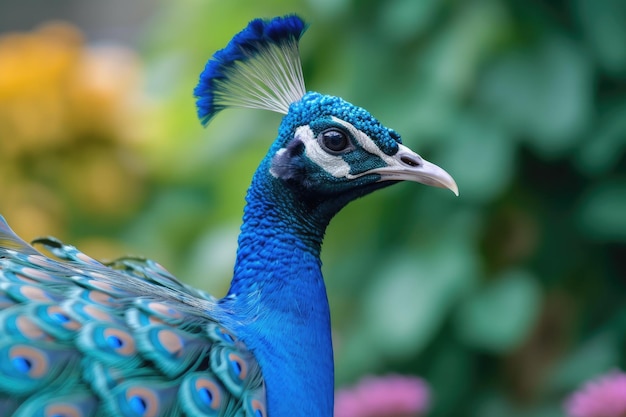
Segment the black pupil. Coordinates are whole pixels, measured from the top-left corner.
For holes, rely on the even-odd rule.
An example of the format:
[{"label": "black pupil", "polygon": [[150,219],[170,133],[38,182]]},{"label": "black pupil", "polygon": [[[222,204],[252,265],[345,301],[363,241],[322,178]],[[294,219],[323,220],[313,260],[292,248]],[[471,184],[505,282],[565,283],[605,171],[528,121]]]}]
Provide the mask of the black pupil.
[{"label": "black pupil", "polygon": [[336,152],[344,150],[348,145],[348,140],[346,136],[343,132],[336,130],[328,130],[322,133],[322,140],[325,147],[330,150]]}]

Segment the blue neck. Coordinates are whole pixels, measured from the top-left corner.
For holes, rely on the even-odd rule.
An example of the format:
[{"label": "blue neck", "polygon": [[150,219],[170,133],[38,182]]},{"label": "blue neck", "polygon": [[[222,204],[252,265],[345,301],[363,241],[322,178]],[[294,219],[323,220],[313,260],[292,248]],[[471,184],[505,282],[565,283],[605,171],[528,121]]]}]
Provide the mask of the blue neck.
[{"label": "blue neck", "polygon": [[262,369],[266,383],[269,417],[293,416],[296,409],[298,415],[321,416],[333,416],[334,371],[330,324],[330,314],[324,282],[321,272],[320,249],[325,228],[335,211],[325,214],[306,206],[286,187],[270,174],[267,159],[256,173],[246,198],[247,202],[240,237],[234,276],[227,299],[241,322],[234,330],[254,353]]}]

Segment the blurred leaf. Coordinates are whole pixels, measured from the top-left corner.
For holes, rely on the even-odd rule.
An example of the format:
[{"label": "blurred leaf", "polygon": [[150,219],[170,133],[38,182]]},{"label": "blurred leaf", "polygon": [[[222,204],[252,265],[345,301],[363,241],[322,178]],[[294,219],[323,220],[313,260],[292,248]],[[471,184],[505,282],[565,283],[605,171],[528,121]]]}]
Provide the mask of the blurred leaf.
[{"label": "blurred leaf", "polygon": [[596,175],[605,173],[615,167],[624,153],[626,146],[626,101],[610,105],[603,113],[600,118],[598,125],[585,140],[575,161],[582,171],[587,173]]},{"label": "blurred leaf", "polygon": [[626,241],[626,180],[621,179],[617,181],[600,183],[589,190],[581,202],[578,213],[581,228],[589,235],[595,238],[609,240]]},{"label": "blurred leaf", "polygon": [[434,405],[432,416],[451,415],[455,415],[455,411],[460,403],[467,406],[465,394],[472,389],[474,382],[474,378],[477,372],[477,364],[474,357],[471,352],[461,347],[456,341],[450,342],[449,339],[442,346],[438,345],[434,354],[428,356],[427,360],[428,366],[428,372],[424,375],[431,384],[434,394]]},{"label": "blurred leaf", "polygon": [[345,0],[308,0],[307,2],[310,7],[317,13],[321,16],[331,18],[341,14],[345,12],[349,11],[349,1]]},{"label": "blurred leaf", "polygon": [[[500,6],[498,2],[489,0],[481,0],[463,3],[455,13],[448,25],[441,29],[423,52],[418,57],[419,68],[421,73],[415,80],[422,85],[428,85],[435,88],[439,93],[449,97],[459,96],[464,93],[473,82],[481,60],[495,45],[499,41],[506,26],[507,17],[506,13]],[[414,3],[421,4],[422,0]]]},{"label": "blurred leaf", "polygon": [[462,305],[456,318],[456,328],[459,336],[470,345],[493,352],[506,352],[518,346],[526,337],[532,328],[538,316],[541,305],[541,290],[535,278],[525,270],[513,270],[504,273],[497,277],[490,283],[471,297]]},{"label": "blurred leaf", "polygon": [[485,75],[479,95],[479,99],[491,116],[503,122],[519,136],[524,137],[539,151],[547,155],[563,152],[573,146],[589,123],[591,114],[592,71],[589,63],[579,48],[570,40],[554,36],[543,40],[531,49],[515,51],[502,56]]},{"label": "blurred leaf", "polygon": [[466,291],[476,278],[476,267],[474,259],[469,252],[453,242],[442,242],[431,249],[422,251],[418,254],[403,252],[389,258],[381,267],[376,279],[365,292],[363,300],[363,320],[360,328],[368,334],[369,344],[368,348],[387,357],[402,357],[421,351],[440,327],[448,312],[460,295]]},{"label": "blurred leaf", "polygon": [[565,392],[572,391],[585,381],[597,376],[618,366],[620,359],[621,347],[618,347],[618,341],[614,334],[608,332],[604,332],[584,342],[573,350],[568,356],[566,356],[556,368],[550,378],[550,386],[557,392]]},{"label": "blurred leaf", "polygon": [[608,73],[622,76],[626,74],[626,24],[626,3],[622,0],[576,0],[575,4],[578,17],[592,49],[602,66]]},{"label": "blurred leaf", "polygon": [[407,0],[393,0],[386,3],[386,7],[382,8],[379,18],[381,32],[389,34],[390,39],[401,41],[413,38],[423,33],[430,25],[434,23],[436,13],[440,10],[443,1],[439,0],[423,0],[419,1]]},{"label": "blurred leaf", "polygon": [[188,252],[184,261],[184,282],[207,291],[217,297],[223,296],[227,291],[232,275],[237,249],[237,240],[239,232],[239,223],[231,223],[212,228],[206,233],[198,238]]},{"label": "blurred leaf", "polygon": [[406,127],[407,132],[402,132],[405,141],[413,137],[417,137],[419,146],[427,146],[432,142],[440,138],[442,142],[450,141],[449,134],[450,126],[454,124],[455,120],[458,116],[458,109],[456,108],[455,101],[447,97],[438,89],[432,86],[427,85],[423,86],[417,86],[414,91],[410,91],[412,97],[408,99],[405,107],[398,110],[399,118],[404,119],[403,123]]},{"label": "blurred leaf", "polygon": [[560,402],[543,404],[532,407],[521,405],[506,397],[502,391],[493,391],[483,398],[479,399],[479,403],[474,411],[469,415],[473,417],[560,417],[564,417],[562,405]]},{"label": "blurred leaf", "polygon": [[175,261],[180,259],[181,253],[185,253],[188,248],[189,242],[193,241],[200,231],[199,226],[207,214],[208,196],[191,189],[185,189],[181,187],[176,189],[164,189],[145,209],[141,216],[136,219],[133,225],[124,231],[126,239],[133,247],[142,248],[142,252],[137,254],[157,260],[169,270],[178,275],[178,266]]},{"label": "blurred leaf", "polygon": [[472,201],[488,201],[498,196],[511,182],[515,168],[515,144],[505,131],[486,120],[482,120],[477,117],[468,117],[457,124],[449,142],[440,151],[440,155],[435,159],[456,178],[462,198]]}]

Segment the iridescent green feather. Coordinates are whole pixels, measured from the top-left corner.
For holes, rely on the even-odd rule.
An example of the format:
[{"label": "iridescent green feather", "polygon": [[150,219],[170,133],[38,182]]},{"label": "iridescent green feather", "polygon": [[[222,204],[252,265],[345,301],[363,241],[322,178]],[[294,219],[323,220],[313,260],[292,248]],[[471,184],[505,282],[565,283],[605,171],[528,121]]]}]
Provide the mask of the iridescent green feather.
[{"label": "iridescent green feather", "polygon": [[46,391],[31,397],[23,403],[12,417],[49,417],[53,416],[90,417],[96,417],[98,410],[99,399],[89,391],[86,386],[81,390],[75,390],[71,393],[63,394],[53,391]]},{"label": "iridescent green feather", "polygon": [[[38,252],[15,236],[0,216],[0,380],[0,414],[19,417],[65,415],[51,411],[73,410],[76,416],[136,416],[153,412],[159,416],[265,416],[265,390],[259,367],[254,358],[236,336],[212,318],[220,310],[214,298],[181,283],[158,264],[149,260],[126,258],[107,266],[54,239],[39,239],[36,243],[50,255]],[[234,372],[245,368],[248,373]],[[219,396],[219,408],[214,407]]]}]

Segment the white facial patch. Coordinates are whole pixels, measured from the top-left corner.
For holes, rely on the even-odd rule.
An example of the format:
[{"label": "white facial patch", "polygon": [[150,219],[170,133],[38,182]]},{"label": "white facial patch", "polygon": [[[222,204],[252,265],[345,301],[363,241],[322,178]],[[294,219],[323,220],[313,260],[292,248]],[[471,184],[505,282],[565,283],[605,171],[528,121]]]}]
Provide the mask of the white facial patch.
[{"label": "white facial patch", "polygon": [[[297,127],[295,134],[295,139],[302,141],[305,147],[305,155],[329,174],[337,178],[342,178],[353,179],[367,174],[367,172],[354,175],[350,174],[350,165],[339,155],[333,155],[325,151],[320,145],[314,133],[308,125]],[[367,152],[380,158],[388,165],[396,165],[395,159],[381,151],[370,137],[349,123],[335,117],[331,117],[333,121],[343,126],[355,139],[360,146]],[[278,151],[277,155],[279,155],[287,150],[283,148]],[[272,175],[277,175],[272,172]]]},{"label": "white facial patch", "polygon": [[303,142],[305,146],[305,153],[308,158],[319,166],[332,176],[339,178],[348,177],[350,170],[350,166],[341,156],[330,154],[322,149],[314,133],[309,126],[302,126],[296,129],[295,137]]}]

